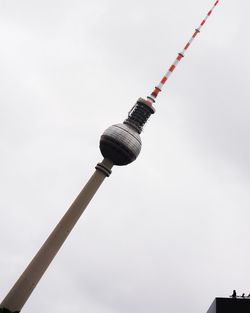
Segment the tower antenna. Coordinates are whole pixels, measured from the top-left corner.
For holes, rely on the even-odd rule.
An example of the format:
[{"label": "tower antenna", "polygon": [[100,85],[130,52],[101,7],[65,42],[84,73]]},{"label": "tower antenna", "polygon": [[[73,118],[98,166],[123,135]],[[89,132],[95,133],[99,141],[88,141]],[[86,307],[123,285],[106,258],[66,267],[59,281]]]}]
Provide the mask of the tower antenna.
[{"label": "tower antenna", "polygon": [[186,52],[190,46],[193,41],[200,32],[202,28],[213,11],[218,4],[220,0],[217,0],[214,4],[210,11],[209,11],[204,19],[203,19],[198,28],[195,29],[195,31],[190,39],[186,44],[183,49],[177,56],[173,63],[171,65],[168,70],[159,83],[152,92],[147,98],[150,103],[153,104],[159,93],[160,92],[161,92],[164,85],[167,81],[178,65],[179,63],[185,55]]}]

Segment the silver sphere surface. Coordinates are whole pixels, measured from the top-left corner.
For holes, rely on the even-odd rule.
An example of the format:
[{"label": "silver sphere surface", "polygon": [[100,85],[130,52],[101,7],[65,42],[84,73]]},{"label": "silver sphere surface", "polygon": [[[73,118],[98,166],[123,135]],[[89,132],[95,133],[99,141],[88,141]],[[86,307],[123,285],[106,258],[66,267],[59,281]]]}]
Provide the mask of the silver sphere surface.
[{"label": "silver sphere surface", "polygon": [[139,133],[134,129],[130,126],[126,124],[117,124],[111,126],[105,130],[100,140],[100,148],[102,155],[112,161],[114,165],[126,165],[132,162],[136,159],[139,154],[141,150],[141,141]]}]

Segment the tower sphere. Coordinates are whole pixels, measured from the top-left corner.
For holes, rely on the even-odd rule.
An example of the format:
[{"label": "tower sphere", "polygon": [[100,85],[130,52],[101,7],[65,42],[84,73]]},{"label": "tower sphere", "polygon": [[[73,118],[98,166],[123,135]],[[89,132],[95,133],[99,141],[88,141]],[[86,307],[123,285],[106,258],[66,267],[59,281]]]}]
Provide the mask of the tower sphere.
[{"label": "tower sphere", "polygon": [[134,129],[130,126],[126,124],[116,124],[106,129],[101,137],[100,142],[100,149],[103,157],[107,158],[112,161],[114,165],[126,165],[132,162],[136,159],[140,152],[141,148],[141,141],[139,133]]}]

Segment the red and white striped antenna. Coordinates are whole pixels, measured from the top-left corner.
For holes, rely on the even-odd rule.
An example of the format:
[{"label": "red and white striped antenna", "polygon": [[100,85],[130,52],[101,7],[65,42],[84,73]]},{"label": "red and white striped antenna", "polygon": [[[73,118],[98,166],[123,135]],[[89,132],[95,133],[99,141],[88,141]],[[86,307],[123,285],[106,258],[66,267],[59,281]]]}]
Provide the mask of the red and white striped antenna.
[{"label": "red and white striped antenna", "polygon": [[219,2],[219,0],[217,0],[214,4],[212,8],[207,14],[205,18],[203,19],[198,28],[195,29],[195,31],[192,36],[183,49],[177,56],[175,60],[170,67],[159,83],[152,92],[147,98],[147,101],[151,106],[155,101],[160,91],[161,92],[164,85],[168,80],[171,75],[174,71],[177,66],[182,59],[184,57],[187,50],[201,29]]}]

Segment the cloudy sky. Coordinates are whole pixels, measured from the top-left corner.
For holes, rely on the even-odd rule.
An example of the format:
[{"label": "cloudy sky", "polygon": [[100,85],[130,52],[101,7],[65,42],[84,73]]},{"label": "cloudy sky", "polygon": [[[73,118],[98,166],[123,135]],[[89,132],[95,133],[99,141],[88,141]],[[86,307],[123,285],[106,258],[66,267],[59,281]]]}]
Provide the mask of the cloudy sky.
[{"label": "cloudy sky", "polygon": [[[240,293],[250,293],[249,251],[250,231],[250,207],[249,88],[248,84],[250,69],[248,58],[250,52],[248,23],[250,7],[249,0],[221,2],[158,98],[155,115],[151,117],[142,135],[143,149],[136,162],[126,167],[115,167],[82,217],[22,311],[28,313],[60,312],[123,313],[156,313],[206,312],[215,296],[228,296],[234,288]],[[192,0],[186,1],[160,0],[156,2],[145,0],[72,0],[14,1],[0,0],[0,129],[1,151],[0,155],[1,225],[0,298],[5,295],[89,178],[95,166],[102,158],[98,149],[100,135],[109,125],[122,122],[138,97],[147,97],[213,4],[213,0]]]}]

